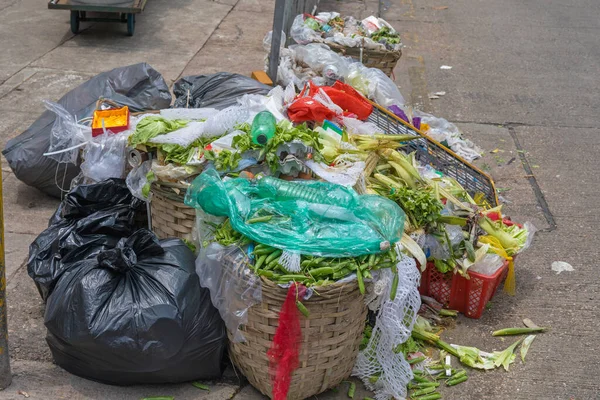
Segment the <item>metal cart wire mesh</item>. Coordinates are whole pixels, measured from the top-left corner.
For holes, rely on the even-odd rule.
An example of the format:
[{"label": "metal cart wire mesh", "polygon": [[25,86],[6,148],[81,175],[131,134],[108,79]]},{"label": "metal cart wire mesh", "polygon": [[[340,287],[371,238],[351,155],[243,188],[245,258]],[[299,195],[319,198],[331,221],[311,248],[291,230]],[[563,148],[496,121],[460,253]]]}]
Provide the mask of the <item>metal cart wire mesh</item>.
[{"label": "metal cart wire mesh", "polygon": [[432,139],[375,103],[372,103],[374,108],[368,120],[375,124],[387,134],[410,134],[423,137],[419,139],[410,141],[406,147],[409,152],[415,151],[417,160],[432,167],[448,176],[457,180],[468,192],[472,196],[479,192],[483,194],[487,201],[493,206],[498,206],[498,200],[494,183],[490,176],[466,161],[438,142]]}]

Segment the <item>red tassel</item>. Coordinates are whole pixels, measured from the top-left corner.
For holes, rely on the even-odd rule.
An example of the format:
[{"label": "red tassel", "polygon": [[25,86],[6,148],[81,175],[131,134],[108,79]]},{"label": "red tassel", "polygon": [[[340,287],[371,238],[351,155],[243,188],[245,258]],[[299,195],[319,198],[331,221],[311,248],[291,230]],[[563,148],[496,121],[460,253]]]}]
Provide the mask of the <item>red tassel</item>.
[{"label": "red tassel", "polygon": [[296,305],[296,300],[300,299],[304,296],[306,289],[303,285],[297,284],[292,284],[288,291],[286,299],[282,307],[279,318],[279,324],[276,331],[271,348],[267,353],[270,360],[270,365],[272,385],[272,395],[274,400],[286,400],[291,381],[291,376],[293,372],[299,365],[299,357],[301,336],[300,317],[300,313]]}]

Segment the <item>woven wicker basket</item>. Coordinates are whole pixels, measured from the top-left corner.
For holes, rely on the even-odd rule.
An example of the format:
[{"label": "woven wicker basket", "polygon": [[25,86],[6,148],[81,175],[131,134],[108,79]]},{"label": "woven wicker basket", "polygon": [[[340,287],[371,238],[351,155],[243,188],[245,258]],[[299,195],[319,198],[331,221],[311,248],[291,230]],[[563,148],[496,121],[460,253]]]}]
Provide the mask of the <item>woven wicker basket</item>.
[{"label": "woven wicker basket", "polygon": [[[392,76],[393,71],[402,55],[402,51],[372,49],[368,49],[363,47],[347,47],[335,44],[336,43],[327,43],[328,46],[334,51],[345,56],[349,56],[355,60],[360,61],[367,67],[380,69],[388,76]],[[361,58],[361,49],[362,51],[362,61]]]},{"label": "woven wicker basket", "polygon": [[180,238],[188,240],[192,240],[192,231],[194,227],[196,215],[195,209],[184,205],[184,199],[187,187],[183,185],[174,183],[157,181],[151,184],[151,199],[150,203],[152,223],[152,229],[157,236],[161,239],[172,238]]},{"label": "woven wicker basket", "polygon": [[[359,345],[364,331],[367,309],[355,281],[347,284],[335,284],[317,289],[319,295],[314,295],[307,301],[303,302],[310,313],[309,317],[301,316],[302,336],[299,359],[301,365],[294,371],[287,399],[298,400],[311,397],[335,386],[350,376],[359,350]],[[265,395],[272,397],[271,377],[267,352],[270,348],[278,323],[279,312],[286,298],[287,290],[279,287],[272,282],[263,279],[262,290],[262,303],[251,307],[248,312],[248,324],[241,328],[247,342],[241,343],[229,342],[229,352],[234,363],[241,371],[252,385]]]}]

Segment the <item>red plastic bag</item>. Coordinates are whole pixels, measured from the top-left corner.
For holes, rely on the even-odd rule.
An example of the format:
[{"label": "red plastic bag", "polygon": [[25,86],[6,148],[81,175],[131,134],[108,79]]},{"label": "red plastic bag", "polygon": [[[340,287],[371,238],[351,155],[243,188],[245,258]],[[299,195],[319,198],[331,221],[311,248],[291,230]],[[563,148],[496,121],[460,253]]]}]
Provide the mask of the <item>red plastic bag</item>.
[{"label": "red plastic bag", "polygon": [[336,83],[331,87],[322,87],[323,91],[328,95],[335,104],[342,108],[344,114],[349,113],[356,115],[359,120],[366,120],[372,112],[373,107],[370,102],[351,86],[336,80]]},{"label": "red plastic bag", "polygon": [[305,85],[303,89],[293,102],[288,108],[288,115],[291,121],[298,123],[308,121],[312,121],[321,122],[326,119],[333,120],[337,116],[336,112],[321,102],[315,99],[315,95],[321,90],[329,97],[334,104],[341,108],[343,116],[356,116],[357,119],[366,120],[372,111],[372,105],[358,92],[350,86],[338,81],[332,87],[324,86],[322,87],[315,85],[311,82]]}]

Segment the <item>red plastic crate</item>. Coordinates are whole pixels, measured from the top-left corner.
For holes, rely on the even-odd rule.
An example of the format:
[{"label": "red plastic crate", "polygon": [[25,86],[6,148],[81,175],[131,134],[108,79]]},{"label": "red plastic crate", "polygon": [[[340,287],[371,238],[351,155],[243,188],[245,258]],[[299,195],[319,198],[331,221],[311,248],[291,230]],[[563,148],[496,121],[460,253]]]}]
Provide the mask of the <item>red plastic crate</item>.
[{"label": "red plastic crate", "polygon": [[489,276],[480,274],[475,272],[469,272],[470,279],[467,279],[458,274],[450,273],[442,274],[437,270],[432,262],[428,262],[426,269],[422,274],[420,287],[419,290],[421,294],[432,297],[450,309],[456,310],[468,317],[477,319],[481,317],[487,303],[494,295],[501,283],[506,277],[508,270],[508,262],[505,262],[503,266],[493,275]]}]

